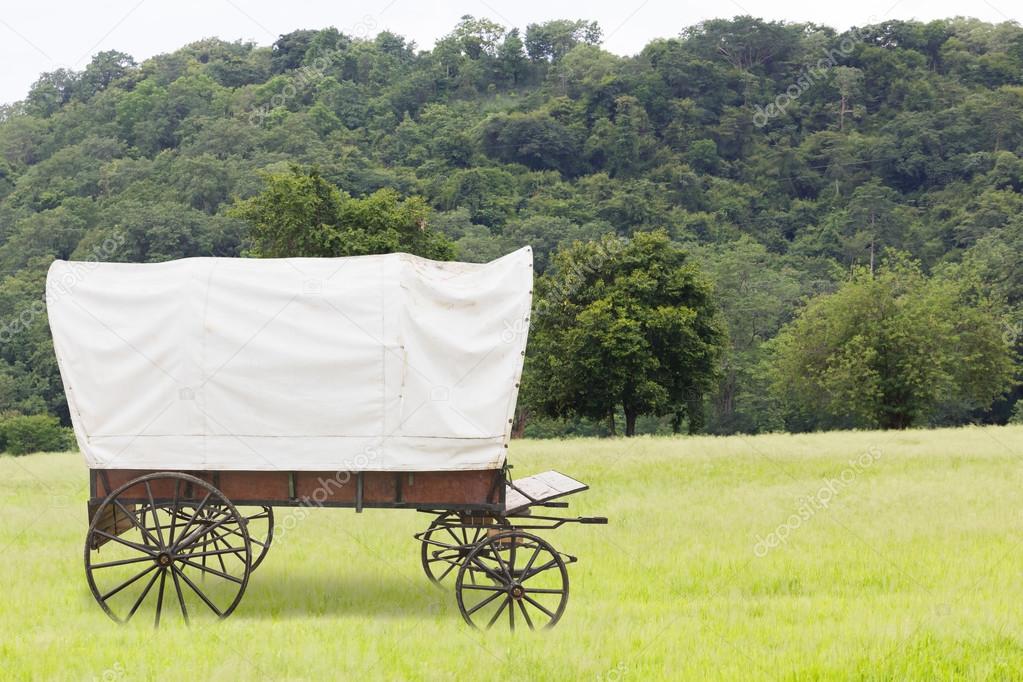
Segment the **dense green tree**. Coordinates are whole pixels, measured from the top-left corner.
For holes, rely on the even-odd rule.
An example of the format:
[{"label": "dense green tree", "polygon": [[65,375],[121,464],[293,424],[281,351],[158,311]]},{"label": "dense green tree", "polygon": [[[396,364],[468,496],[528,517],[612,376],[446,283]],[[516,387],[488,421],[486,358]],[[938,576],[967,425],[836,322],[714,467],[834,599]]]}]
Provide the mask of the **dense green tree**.
[{"label": "dense green tree", "polygon": [[441,234],[427,228],[428,207],[420,197],[402,199],[394,190],[380,190],[363,199],[351,198],[323,178],[318,171],[293,167],[289,172],[269,174],[265,177],[265,188],[261,193],[237,204],[230,214],[251,224],[252,255],[259,257],[331,257],[375,254],[401,251],[439,260],[451,259],[454,252],[451,243]]},{"label": "dense green tree", "polygon": [[714,299],[727,326],[729,343],[721,365],[720,378],[716,388],[709,396],[711,411],[707,430],[721,433],[771,430],[784,426],[777,420],[777,413],[766,394],[766,387],[761,379],[759,368],[765,357],[764,346],[791,317],[793,310],[810,290],[810,283],[802,280],[807,276],[790,261],[773,255],[763,245],[744,235],[734,242],[693,249],[693,255],[714,285]]},{"label": "dense green tree", "polygon": [[993,401],[1012,387],[1014,372],[1011,351],[1002,334],[997,316],[982,303],[967,300],[959,282],[927,278],[914,263],[891,258],[875,273],[861,267],[834,293],[817,297],[773,340],[769,371],[775,393],[783,404],[790,426],[798,428],[845,427],[904,428],[925,423],[942,413],[955,412],[959,418],[989,407]]},{"label": "dense green tree", "polygon": [[76,82],[74,88],[75,95],[83,101],[87,101],[106,88],[116,80],[129,74],[136,66],[136,62],[130,55],[114,50],[108,50],[97,54],[92,59]]},{"label": "dense green tree", "polygon": [[496,76],[504,85],[515,86],[522,82],[528,75],[528,68],[524,51],[524,44],[517,28],[512,28],[506,35],[498,48],[495,67]]},{"label": "dense green tree", "polygon": [[476,18],[471,15],[463,15],[451,35],[457,42],[466,56],[474,60],[486,57],[495,58],[497,54],[501,40],[505,33],[505,28],[497,23],[485,18]]},{"label": "dense green tree", "polygon": [[536,170],[548,169],[557,170],[566,175],[576,175],[582,167],[581,161],[582,145],[577,132],[545,113],[526,114],[513,112],[509,114],[498,114],[487,119],[481,127],[482,148],[485,153],[492,158],[509,163],[520,163]]},{"label": "dense green tree", "polygon": [[26,103],[29,111],[44,117],[50,116],[70,101],[74,95],[79,75],[69,70],[64,68],[42,74],[38,80],[34,83],[27,96]]},{"label": "dense green tree", "polygon": [[534,309],[525,403],[539,413],[558,417],[579,416],[612,420],[617,406],[623,407],[626,435],[634,436],[639,415],[686,414],[691,433],[701,428],[703,396],[713,388],[725,333],[711,298],[711,287],[681,249],[673,245],[664,232],[639,233],[628,243],[610,235],[598,241],[577,243],[555,255],[552,271],[537,282],[538,303]]},{"label": "dense green tree", "polygon": [[535,61],[558,61],[578,44],[600,44],[602,37],[602,31],[596,22],[588,22],[584,20],[553,20],[538,24],[529,24],[526,29],[524,45],[528,56]]}]

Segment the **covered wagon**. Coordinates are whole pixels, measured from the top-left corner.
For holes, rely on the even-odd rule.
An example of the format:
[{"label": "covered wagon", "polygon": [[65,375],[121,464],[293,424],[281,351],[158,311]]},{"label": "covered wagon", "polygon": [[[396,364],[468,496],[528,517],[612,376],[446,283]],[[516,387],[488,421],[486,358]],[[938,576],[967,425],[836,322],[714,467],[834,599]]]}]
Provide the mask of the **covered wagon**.
[{"label": "covered wagon", "polygon": [[404,254],[325,259],[193,258],[154,264],[54,262],[46,278],[49,321],[75,435],[89,469],[90,499],[85,561],[88,584],[101,607],[115,620],[126,621],[144,611],[154,619],[208,612],[224,618],[238,606],[251,574],[266,556],[274,536],[273,506],[418,509],[436,515],[426,531],[417,534],[424,571],[435,582],[453,581],[460,611],[469,624],[488,627],[502,620],[535,628],[554,625],[562,616],[568,597],[567,563],[574,561],[535,533],[570,522],[605,523],[606,519],[538,516],[536,506],[565,507],[555,499],[587,487],[553,470],[513,482],[508,473],[507,452],[529,327],[533,268],[529,247],[487,264],[436,262]]}]

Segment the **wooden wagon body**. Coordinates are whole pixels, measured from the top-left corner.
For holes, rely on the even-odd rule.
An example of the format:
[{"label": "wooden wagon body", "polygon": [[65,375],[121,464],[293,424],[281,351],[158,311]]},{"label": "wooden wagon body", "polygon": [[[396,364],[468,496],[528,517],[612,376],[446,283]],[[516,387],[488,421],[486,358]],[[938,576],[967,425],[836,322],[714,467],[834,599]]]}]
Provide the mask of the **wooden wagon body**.
[{"label": "wooden wagon body", "polygon": [[[373,472],[321,471],[285,472],[261,471],[178,471],[205,480],[222,492],[237,506],[314,506],[328,508],[352,508],[358,511],[368,508],[407,508],[421,510],[445,509],[497,513],[503,513],[506,487],[503,469],[470,471]],[[90,469],[90,494],[92,507],[97,506],[118,487],[154,471],[131,469]],[[164,487],[153,491],[159,499],[171,499],[174,490]],[[140,492],[129,501],[143,503]]]}]

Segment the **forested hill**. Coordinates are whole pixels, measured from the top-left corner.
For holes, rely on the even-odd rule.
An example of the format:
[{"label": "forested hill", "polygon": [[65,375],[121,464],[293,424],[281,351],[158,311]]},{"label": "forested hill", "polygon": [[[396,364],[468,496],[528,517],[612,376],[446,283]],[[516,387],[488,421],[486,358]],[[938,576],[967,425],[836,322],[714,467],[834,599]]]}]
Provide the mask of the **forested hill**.
[{"label": "forested hill", "polygon": [[[612,232],[623,236],[664,228],[714,281],[731,340],[720,390],[710,400],[707,428],[718,431],[758,429],[753,382],[760,349],[812,294],[831,290],[858,264],[869,264],[894,250],[910,253],[928,273],[945,272],[972,282],[1004,311],[1006,334],[1019,339],[1023,279],[1023,27],[964,19],[919,23],[894,21],[841,33],[823,26],[766,22],[746,17],[678,28],[678,37],[653,41],[636,56],[619,57],[601,49],[601,28],[586,21],[557,21],[515,29],[468,16],[429,52],[390,32],[359,40],[332,28],[288,33],[270,47],[208,39],[142,62],[117,51],[100,52],[83,71],[44,73],[23,101],[0,108],[0,411],[67,413],[40,302],[45,269],[54,258],[150,261],[201,255],[237,256],[246,253],[248,226],[230,207],[263,189],[265,173],[316,165],[321,176],[356,198],[383,188],[423,197],[432,210],[428,224],[451,238],[461,259],[484,260],[531,243],[541,272],[558,246]],[[1010,407],[1001,403],[984,418],[1004,418]]]}]

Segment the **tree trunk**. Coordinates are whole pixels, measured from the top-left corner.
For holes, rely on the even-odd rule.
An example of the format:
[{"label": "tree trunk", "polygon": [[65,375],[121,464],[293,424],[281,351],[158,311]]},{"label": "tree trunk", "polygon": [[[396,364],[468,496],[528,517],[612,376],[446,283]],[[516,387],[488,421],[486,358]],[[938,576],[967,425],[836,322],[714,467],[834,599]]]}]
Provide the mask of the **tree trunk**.
[{"label": "tree trunk", "polygon": [[875,219],[875,215],[872,210],[871,215],[871,231],[870,254],[870,274],[873,278],[874,273],[875,257],[875,240],[876,236]]},{"label": "tree trunk", "polygon": [[703,428],[705,424],[705,415],[702,395],[695,393],[689,396],[686,406],[686,411],[688,418],[688,434],[693,435],[700,432]]},{"label": "tree trunk", "polygon": [[511,431],[511,438],[515,439],[524,437],[524,431],[530,415],[529,411],[526,407],[517,411],[514,420]]},{"label": "tree trunk", "polygon": [[616,432],[615,415],[613,407],[608,416],[608,421],[609,435],[613,437],[617,435]]},{"label": "tree trunk", "polygon": [[684,415],[684,412],[681,410],[676,410],[673,417],[672,422],[672,431],[675,436],[681,433],[681,427]]},{"label": "tree trunk", "polygon": [[635,429],[637,416],[637,413],[633,410],[627,408],[625,409],[626,427],[626,437],[631,437],[635,435]]}]

